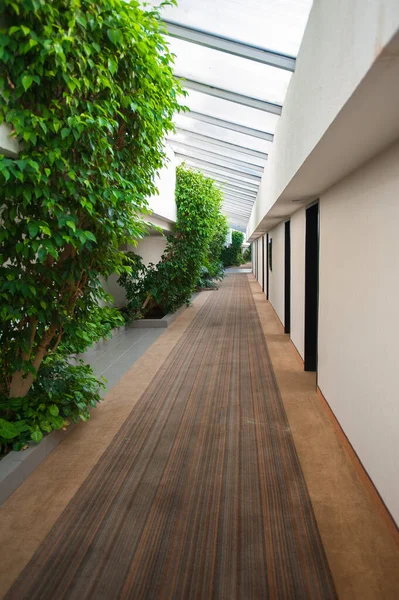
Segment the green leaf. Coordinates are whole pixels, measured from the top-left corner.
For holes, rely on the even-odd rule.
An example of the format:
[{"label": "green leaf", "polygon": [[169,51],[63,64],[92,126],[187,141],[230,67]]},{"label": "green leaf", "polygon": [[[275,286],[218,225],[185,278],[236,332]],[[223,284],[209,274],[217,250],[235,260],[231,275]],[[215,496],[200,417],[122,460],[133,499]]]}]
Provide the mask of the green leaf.
[{"label": "green leaf", "polygon": [[108,68],[112,75],[113,74],[115,73],[117,69],[117,65],[116,61],[112,58],[109,58],[108,63]]},{"label": "green leaf", "polygon": [[121,44],[122,40],[122,36],[120,30],[116,29],[108,29],[107,31],[107,35],[111,42],[115,45]]},{"label": "green leaf", "polygon": [[37,430],[31,433],[31,438],[34,442],[39,443],[43,438],[43,433],[40,431]]},{"label": "green leaf", "polygon": [[48,409],[50,413],[52,416],[56,416],[59,415],[59,409],[57,405],[50,405]]},{"label": "green leaf", "polygon": [[19,433],[18,429],[16,428],[14,424],[4,419],[0,418],[0,437],[2,437],[6,440],[10,440],[16,437]]},{"label": "green leaf", "polygon": [[21,81],[25,91],[27,91],[30,87],[32,84],[34,80],[33,76],[29,75],[24,75]]},{"label": "green leaf", "polygon": [[39,227],[36,223],[30,222],[29,222],[27,226],[28,228],[29,234],[31,238],[36,237],[39,231]]}]

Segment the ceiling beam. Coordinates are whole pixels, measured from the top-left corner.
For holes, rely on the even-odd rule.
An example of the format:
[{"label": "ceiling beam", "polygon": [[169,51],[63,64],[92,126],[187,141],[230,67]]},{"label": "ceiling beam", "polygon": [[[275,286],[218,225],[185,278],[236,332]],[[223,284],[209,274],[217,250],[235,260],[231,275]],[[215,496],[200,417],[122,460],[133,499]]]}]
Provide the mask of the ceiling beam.
[{"label": "ceiling beam", "polygon": [[292,72],[295,70],[295,58],[291,56],[282,54],[220,36],[189,27],[183,26],[170,21],[164,21],[169,36],[205,47],[264,64]]},{"label": "ceiling beam", "polygon": [[239,184],[244,184],[241,187],[246,190],[251,191],[255,191],[257,194],[259,186],[252,182],[246,181],[240,178],[237,178],[233,176],[226,176],[213,170],[203,167],[201,167],[195,164],[190,164],[189,167],[199,170],[209,177],[213,179],[217,183],[222,185],[226,183]]},{"label": "ceiling beam", "polygon": [[[181,127],[176,127],[176,134],[179,134],[189,136],[195,140],[201,141],[203,142],[239,152],[267,160],[268,154],[254,149],[224,141],[214,137],[199,133],[193,131],[180,126]],[[173,141],[174,136],[168,136],[168,141]],[[187,114],[183,116],[188,116],[188,112]]]},{"label": "ceiling beam", "polygon": [[[196,164],[190,164],[188,168],[193,168],[201,171],[211,178],[217,183],[221,185],[227,184],[231,184],[236,186],[241,187],[250,192],[258,192],[259,184],[255,182],[246,180],[240,176],[239,178],[234,175],[227,175],[223,173],[217,171],[216,168],[200,166]],[[188,162],[183,160],[181,158],[182,162]]]},{"label": "ceiling beam", "polygon": [[277,104],[254,98],[224,89],[218,88],[192,80],[181,77],[177,75],[177,77],[180,81],[183,87],[186,89],[192,90],[228,101],[252,108],[278,115],[281,115],[282,111],[282,106]]},{"label": "ceiling beam", "polygon": [[189,111],[183,115],[197,120],[204,123],[220,127],[239,133],[267,141],[273,142],[274,136],[273,134],[252,128],[221,119],[207,115],[194,111]]},{"label": "ceiling beam", "polygon": [[238,210],[243,214],[249,217],[252,211],[252,206],[248,211],[245,207],[243,208],[241,207],[239,203],[230,202],[232,203],[227,202],[222,206],[230,206],[237,209]]},{"label": "ceiling beam", "polygon": [[248,199],[249,200],[253,200],[255,201],[257,194],[257,192],[252,193],[248,193],[245,189],[246,188],[242,188],[234,186],[225,185],[221,190],[224,195],[225,193],[232,194],[239,194]]},{"label": "ceiling beam", "polygon": [[[264,166],[250,161],[254,160],[248,157],[248,161],[244,157],[226,156],[226,154],[215,152],[214,153],[215,147],[211,145],[211,149],[206,148],[196,145],[191,143],[183,142],[173,139],[169,141],[170,146],[177,145],[183,147],[192,151],[203,153],[220,158],[224,160],[232,160],[232,161],[250,165],[259,169],[264,170]],[[267,153],[266,155],[265,155],[267,160]]]},{"label": "ceiling beam", "polygon": [[223,200],[226,200],[234,202],[238,204],[243,208],[251,210],[254,203],[254,202],[248,200],[239,196],[235,196],[233,195],[229,196],[225,195]]},{"label": "ceiling beam", "polygon": [[215,153],[188,145],[183,143],[175,142],[171,142],[171,145],[177,155],[185,155],[189,157],[204,159],[204,160],[213,159],[217,162],[214,163],[218,165],[217,161],[221,161],[221,166],[234,166],[248,171],[246,172],[254,172],[263,173],[264,167],[260,165],[249,162],[236,159],[229,156],[224,156],[221,154]]},{"label": "ceiling beam", "polygon": [[197,158],[189,157],[187,155],[176,153],[176,156],[180,157],[184,160],[185,158],[191,162],[198,163],[200,167],[202,164],[206,169],[207,165],[210,168],[214,167],[218,171],[223,174],[240,176],[254,182],[260,182],[262,175],[260,174],[258,175],[249,173],[228,167],[219,165],[213,162]]}]

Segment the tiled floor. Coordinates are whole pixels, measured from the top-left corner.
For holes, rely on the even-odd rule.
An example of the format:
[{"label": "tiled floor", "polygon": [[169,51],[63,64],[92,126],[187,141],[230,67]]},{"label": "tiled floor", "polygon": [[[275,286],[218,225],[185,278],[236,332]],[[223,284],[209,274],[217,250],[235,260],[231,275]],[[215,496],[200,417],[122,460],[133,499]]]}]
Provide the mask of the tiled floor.
[{"label": "tiled floor", "polygon": [[165,330],[162,328],[144,328],[140,329],[128,328],[122,328],[113,338],[101,341],[92,348],[80,356],[84,361],[92,366],[96,376],[103,376],[107,381],[107,391],[104,391],[103,395],[113,387],[128,370],[142,355],[161,334]]}]

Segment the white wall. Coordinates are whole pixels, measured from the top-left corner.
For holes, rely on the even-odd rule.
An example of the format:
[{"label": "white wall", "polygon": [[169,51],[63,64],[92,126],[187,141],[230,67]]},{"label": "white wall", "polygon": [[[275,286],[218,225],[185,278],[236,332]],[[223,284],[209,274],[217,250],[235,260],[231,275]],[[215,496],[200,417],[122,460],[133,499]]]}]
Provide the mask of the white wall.
[{"label": "white wall", "polygon": [[306,218],[305,209],[301,209],[291,216],[291,338],[300,355],[304,360],[304,321],[305,299],[305,230]]},{"label": "white wall", "polygon": [[269,240],[272,239],[272,271],[269,271],[269,300],[276,312],[282,323],[284,323],[284,255],[285,249],[284,245],[285,239],[285,226],[283,222],[269,232]]},{"label": "white wall", "polygon": [[0,126],[0,154],[4,154],[7,156],[14,156],[18,154],[19,148],[18,142],[13,138],[10,137],[11,128],[3,122]]},{"label": "white wall", "polygon": [[295,72],[292,77],[276,132],[266,171],[262,179],[259,193],[252,212],[247,234],[248,239],[263,218],[280,196],[353,93],[384,47],[396,32],[399,25],[399,0],[315,0],[311,12],[297,60]]},{"label": "white wall", "polygon": [[398,361],[399,249],[399,143],[325,193],[320,200],[320,257],[319,386],[363,464],[393,516],[399,523],[399,434]]},{"label": "white wall", "polygon": [[168,162],[166,164],[160,171],[155,181],[159,194],[152,196],[148,200],[150,209],[152,210],[154,215],[162,218],[174,223],[176,220],[177,214],[175,198],[176,174],[176,159],[173,150],[167,145],[165,149],[168,158]]}]

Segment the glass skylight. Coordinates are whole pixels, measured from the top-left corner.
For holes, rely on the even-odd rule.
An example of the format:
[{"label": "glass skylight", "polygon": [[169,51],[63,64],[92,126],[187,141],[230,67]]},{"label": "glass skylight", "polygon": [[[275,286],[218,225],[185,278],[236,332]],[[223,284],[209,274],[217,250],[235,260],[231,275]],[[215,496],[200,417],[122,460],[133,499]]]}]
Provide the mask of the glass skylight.
[{"label": "glass skylight", "polygon": [[[224,197],[224,210],[230,222],[246,224],[270,155],[273,150],[273,138],[280,118],[281,110],[295,66],[295,62],[313,0],[178,0],[178,6],[162,7],[161,14],[169,33],[167,37],[171,52],[175,54],[174,72],[187,90],[187,96],[180,100],[191,112],[175,115],[176,133],[168,135],[168,140],[178,160],[214,179],[222,186]],[[146,0],[149,5],[159,5],[161,0]]]},{"label": "glass skylight", "polygon": [[176,23],[239,41],[244,43],[285,54],[296,56],[298,52],[313,0],[180,0],[177,7],[166,7],[162,14],[164,18]]},{"label": "glass skylight", "polygon": [[218,51],[180,40],[167,37],[172,52],[176,54],[174,71],[180,77],[258,99],[281,105],[285,97],[291,76],[290,72]]}]

